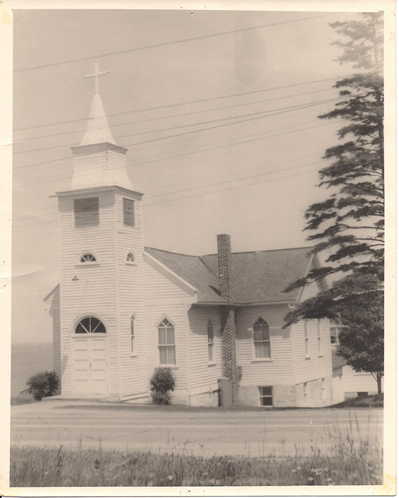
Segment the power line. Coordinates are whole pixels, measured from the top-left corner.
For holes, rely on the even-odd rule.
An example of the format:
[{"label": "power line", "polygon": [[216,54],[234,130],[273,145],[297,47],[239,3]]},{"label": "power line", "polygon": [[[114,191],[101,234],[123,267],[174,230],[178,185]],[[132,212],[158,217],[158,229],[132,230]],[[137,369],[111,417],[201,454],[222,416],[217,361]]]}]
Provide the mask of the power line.
[{"label": "power line", "polygon": [[[137,136],[154,133],[179,129],[206,124],[209,124],[217,122],[261,115],[258,119],[284,113],[275,111],[284,111],[286,112],[304,109],[326,103],[340,101],[340,99],[334,98],[332,99],[327,99],[320,101],[311,102],[306,104],[299,104],[295,106],[291,106],[262,111],[217,119],[194,123],[159,129],[136,133],[131,133],[127,135],[117,136],[116,139],[127,138],[133,136]],[[14,152],[15,155],[19,154],[23,154],[66,147],[75,145],[70,143],[71,144],[65,144],[53,146],[48,146],[35,149],[30,149],[23,151]],[[237,124],[235,123],[227,123],[225,126]],[[194,130],[192,133],[203,131],[201,130]],[[163,139],[168,137],[160,137],[159,140]],[[237,121],[237,123],[245,122],[243,121]],[[137,144],[129,144],[131,145],[138,145]]]},{"label": "power line", "polygon": [[[140,124],[150,122],[187,116],[189,115],[213,112],[238,107],[248,106],[262,103],[291,98],[295,98],[302,96],[312,95],[316,93],[321,93],[336,90],[332,88],[326,89],[292,95],[283,96],[270,99],[265,99],[249,102],[213,108],[194,111],[172,115],[152,118],[136,121],[132,121],[123,123],[113,124],[112,129],[117,127],[130,125],[133,124]],[[29,138],[16,142],[15,145],[18,145],[27,142],[41,139],[74,134],[86,131],[82,128],[77,130],[38,136]],[[132,113],[136,111],[128,111]]]},{"label": "power line", "polygon": [[[330,126],[337,123],[333,122],[329,122],[323,124],[300,128],[276,134],[263,136],[261,137],[243,141],[234,143],[206,149],[202,149],[197,151],[165,157],[164,159],[167,160],[192,154],[211,151],[232,146],[234,146],[268,138],[272,138],[291,133],[294,133],[300,131],[305,131],[310,129],[319,128],[326,126]],[[147,164],[151,162],[162,160],[162,157],[148,161],[144,161],[139,163],[134,163],[127,166],[127,168],[132,167],[143,164]],[[47,183],[50,181],[46,180],[43,182],[31,183],[23,186],[31,186],[37,184]],[[65,178],[64,179],[69,177],[57,177],[56,180]]]},{"label": "power line", "polygon": [[[148,198],[156,198],[165,195],[171,195],[185,191],[189,191],[221,185],[227,184],[262,176],[301,168],[320,163],[319,159],[318,161],[315,161],[301,165],[294,166],[287,168],[273,170],[262,173],[257,174],[224,181],[186,189],[149,196]],[[58,216],[58,213],[54,213],[50,214],[38,215],[29,217],[29,219],[42,218],[49,217]],[[25,217],[18,217],[13,219],[17,221],[20,220],[25,219]],[[175,200],[170,198],[169,200],[165,200],[165,202]],[[143,205],[151,205],[156,203],[145,204]],[[202,194],[208,193],[207,191]]]},{"label": "power line", "polygon": [[[225,95],[203,99],[199,99],[192,101],[188,101],[179,103],[167,104],[159,106],[127,111],[117,113],[107,114],[107,117],[122,115],[126,114],[156,110],[180,106],[183,105],[188,105],[206,102],[210,101],[219,100],[260,93],[295,87],[335,80],[341,77],[337,76],[334,77],[317,80],[269,88],[233,94]],[[22,131],[30,129],[33,129],[62,124],[68,124],[83,121],[87,121],[88,117],[71,120],[57,122],[14,129],[14,131]]]},{"label": "power line", "polygon": [[[186,152],[167,156],[160,154],[153,156],[151,156],[146,160],[129,164],[125,167],[132,168],[141,165],[153,163],[154,162],[163,161],[175,158],[182,157],[199,153],[217,150],[223,148],[234,146],[251,142],[265,139],[270,137],[274,137],[299,131],[328,126],[336,123],[334,122],[328,122],[323,124],[309,127],[297,128],[293,130],[288,130],[282,133],[270,135],[266,135],[259,133],[244,135],[240,138],[251,138],[251,140],[237,141],[236,139],[230,140],[225,140],[214,142],[208,145],[214,145],[225,144],[220,146],[204,148],[198,147],[191,147],[184,150],[192,152]],[[60,180],[70,178],[70,176],[59,175],[51,177],[46,176],[45,181],[35,182],[31,182],[12,188],[18,189]],[[286,130],[286,127],[282,127],[275,130],[275,131]],[[171,153],[180,152],[181,148]],[[88,173],[82,176],[90,176]],[[165,186],[162,186],[154,188],[162,188]],[[314,121],[308,121],[309,124]],[[252,137],[257,137],[259,138],[252,138]]]},{"label": "power line", "polygon": [[[297,176],[304,174],[308,174],[313,172],[313,170],[310,171],[302,172],[289,175],[282,177],[275,178],[263,181],[258,181],[253,183],[231,187],[224,189],[215,190],[213,191],[200,193],[188,196],[181,197],[174,199],[169,199],[147,204],[144,204],[144,207],[163,203],[168,202],[172,202],[178,200],[187,199],[215,193],[227,191],[239,188],[244,188],[250,186],[262,184],[289,178]],[[22,228],[28,226],[35,226],[41,224],[48,224],[57,222],[57,220],[55,219],[50,221],[44,221],[32,223],[27,223],[15,226],[13,228]],[[51,214],[53,215],[38,216],[39,218],[43,218],[47,216],[58,216],[58,214]]]},{"label": "power line", "polygon": [[248,27],[239,29],[216,33],[208,35],[203,35],[195,37],[161,43],[119,51],[111,52],[103,54],[89,56],[80,58],[34,66],[14,70],[14,73],[22,72],[36,69],[40,69],[78,62],[116,55],[134,52],[144,50],[162,47],[163,46],[168,46],[181,43],[222,36],[229,34],[251,30],[264,28],[286,24],[331,16],[337,13],[329,13],[324,15],[314,16],[275,23]]},{"label": "power line", "polygon": [[[229,125],[233,125],[255,120],[259,119],[264,117],[273,116],[277,114],[283,114],[288,111],[286,111],[279,113],[271,114],[267,116],[263,116],[259,117],[246,119],[232,123],[226,123],[221,125],[213,126],[183,133],[179,133],[174,135],[168,135],[167,137],[163,137],[130,144],[126,145],[125,147],[135,146],[158,141],[190,134],[222,127]],[[70,156],[62,157],[57,159],[53,159],[49,161],[41,161],[40,163],[30,164],[26,164],[22,166],[18,166],[13,169],[18,170],[27,168],[31,167],[40,166],[61,161],[70,160]],[[84,156],[89,154],[81,154]]]},{"label": "power line", "polygon": [[309,171],[307,172],[302,172],[291,175],[289,175],[264,181],[258,181],[254,183],[231,187],[227,189],[214,190],[214,191],[197,194],[190,196],[181,197],[179,198],[160,201],[154,203],[144,204],[145,207],[162,203],[167,202],[171,202],[177,200],[186,199],[214,193],[227,191],[239,188],[244,188],[250,186],[257,185],[270,182],[288,178],[301,175],[302,174],[308,174],[314,171]]}]

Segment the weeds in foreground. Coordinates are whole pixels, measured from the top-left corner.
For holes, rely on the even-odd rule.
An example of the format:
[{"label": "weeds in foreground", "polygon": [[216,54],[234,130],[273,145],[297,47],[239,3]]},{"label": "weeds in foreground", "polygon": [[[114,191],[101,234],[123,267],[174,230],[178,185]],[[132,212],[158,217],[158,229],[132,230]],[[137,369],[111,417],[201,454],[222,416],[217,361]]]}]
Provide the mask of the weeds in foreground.
[{"label": "weeds in foreground", "polygon": [[81,442],[76,449],[66,449],[61,445],[57,448],[12,447],[11,457],[10,481],[12,486],[24,487],[113,486],[181,486],[185,487],[204,486],[335,485],[375,485],[382,484],[382,450],[377,440],[373,441],[370,437],[355,444],[348,438],[342,437],[326,452],[322,452],[315,445],[310,456],[288,456],[282,459],[270,456],[265,458],[229,457],[219,457],[205,458],[192,455],[173,454],[160,454],[138,451],[104,451],[100,444],[98,449],[82,449]]}]

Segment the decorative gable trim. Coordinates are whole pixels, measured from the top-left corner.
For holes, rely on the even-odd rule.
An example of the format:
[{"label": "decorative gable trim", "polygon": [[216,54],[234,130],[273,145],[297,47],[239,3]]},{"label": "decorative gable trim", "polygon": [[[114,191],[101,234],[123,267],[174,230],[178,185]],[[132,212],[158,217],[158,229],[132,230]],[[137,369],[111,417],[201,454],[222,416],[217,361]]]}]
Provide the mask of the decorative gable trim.
[{"label": "decorative gable trim", "polygon": [[198,300],[198,293],[197,289],[183,279],[148,253],[144,251],[144,260],[151,266],[179,287],[190,295],[196,298],[195,302],[199,301]]}]

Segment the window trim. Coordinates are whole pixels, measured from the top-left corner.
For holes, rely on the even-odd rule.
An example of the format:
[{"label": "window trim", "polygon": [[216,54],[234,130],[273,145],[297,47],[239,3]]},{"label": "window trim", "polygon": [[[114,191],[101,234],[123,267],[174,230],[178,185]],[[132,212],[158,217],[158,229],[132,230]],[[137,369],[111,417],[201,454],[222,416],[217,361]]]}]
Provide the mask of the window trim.
[{"label": "window trim", "polygon": [[[101,216],[100,211],[101,213],[100,204],[100,199],[99,195],[96,195],[88,196],[87,195],[83,197],[78,197],[73,199],[73,224],[74,229],[84,229],[97,228],[101,226]],[[81,200],[85,200],[88,199],[97,199],[98,203],[98,221],[95,225],[77,226],[76,221],[76,215],[75,202]]]},{"label": "window trim", "polygon": [[[137,266],[135,255],[133,251],[129,250],[127,254],[126,253],[125,263],[126,265],[131,266]],[[128,258],[131,254],[133,258],[133,260],[131,261],[129,261]]]},{"label": "window trim", "polygon": [[318,355],[319,357],[323,357],[324,353],[323,352],[322,335],[321,330],[321,323],[320,319],[317,319],[317,325],[316,323],[317,329],[317,337],[318,351]]},{"label": "window trim", "polygon": [[308,321],[306,318],[304,321],[304,335],[305,355],[305,359],[309,359],[311,358],[309,344],[309,332]]},{"label": "window trim", "polygon": [[[178,368],[177,360],[177,356],[176,333],[176,326],[174,322],[165,314],[157,323],[156,328],[156,341],[158,353],[158,367]],[[173,343],[174,349],[175,363],[173,364],[168,363],[166,364],[161,363],[160,347],[172,346],[168,344],[164,345],[159,345],[159,328],[161,324],[166,320],[173,326],[173,330],[174,334],[173,333],[174,345]]]},{"label": "window trim", "polygon": [[[131,228],[135,228],[136,226],[136,212],[135,199],[134,199],[127,197],[122,197],[122,224],[124,228],[128,227]],[[133,210],[133,224],[129,224],[125,223],[125,199],[126,201],[130,201],[132,202]]]},{"label": "window trim", "polygon": [[[259,403],[260,407],[265,408],[271,408],[274,406],[273,403],[273,386],[258,386],[258,391]],[[265,395],[261,393],[261,389],[263,389],[264,388],[270,388],[271,390],[271,394],[269,395]],[[267,398],[271,399],[271,405],[266,405],[262,404],[262,400],[263,398]]]},{"label": "window trim", "polygon": [[[85,313],[87,314],[82,315],[76,319],[73,325],[72,332],[72,337],[107,337],[107,333],[108,328],[105,321],[101,317],[96,314],[89,313]],[[76,329],[79,324],[86,318],[94,318],[100,321],[103,325],[106,331],[106,332],[76,333]]]},{"label": "window trim", "polygon": [[[216,365],[216,362],[214,358],[214,347],[215,343],[214,338],[214,329],[212,320],[211,317],[208,321],[207,330],[207,345],[208,361],[208,365]],[[209,335],[210,330],[212,334],[211,341],[210,340],[210,333]]]},{"label": "window trim", "polygon": [[[91,250],[86,250],[81,253],[78,259],[76,266],[99,266],[99,259],[96,253],[95,253]],[[86,255],[92,255],[95,259],[95,261],[89,262],[81,262],[81,258],[85,256]]]},{"label": "window trim", "polygon": [[130,324],[130,336],[129,334],[130,342],[130,356],[132,357],[136,357],[137,355],[136,346],[135,348],[136,340],[136,336],[135,323],[136,317],[134,312],[133,312],[130,317],[129,326]]},{"label": "window trim", "polygon": [[[252,344],[252,362],[268,362],[273,361],[272,344],[272,339],[271,328],[268,322],[260,315],[259,315],[255,321],[250,329],[252,336],[251,340]],[[269,342],[269,357],[256,357],[255,335],[254,326],[259,322],[257,321],[262,320],[267,325],[268,329],[268,333],[269,339],[265,341],[256,341],[262,343]]]}]

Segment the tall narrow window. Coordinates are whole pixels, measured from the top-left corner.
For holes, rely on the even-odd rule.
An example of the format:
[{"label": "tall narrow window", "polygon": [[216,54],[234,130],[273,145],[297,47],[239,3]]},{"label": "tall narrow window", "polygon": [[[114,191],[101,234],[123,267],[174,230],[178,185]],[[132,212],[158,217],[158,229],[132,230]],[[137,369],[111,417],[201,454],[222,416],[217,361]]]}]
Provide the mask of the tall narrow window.
[{"label": "tall narrow window", "polygon": [[322,353],[321,335],[321,330],[320,321],[318,318],[317,323],[317,331],[318,349],[318,354],[321,355]]},{"label": "tall narrow window", "polygon": [[303,385],[303,391],[304,397],[306,400],[307,396],[307,384],[306,381]]},{"label": "tall narrow window", "polygon": [[99,197],[91,197],[93,198],[75,199],[74,200],[75,226],[76,228],[87,227],[92,227],[99,226]]},{"label": "tall narrow window", "polygon": [[208,362],[213,362],[213,356],[214,338],[213,325],[211,320],[209,320],[208,325],[208,330],[207,328],[208,336]]},{"label": "tall narrow window", "polygon": [[261,318],[259,318],[253,327],[253,337],[255,356],[256,359],[261,358],[271,358],[271,353],[270,340],[269,327],[266,321]]},{"label": "tall narrow window", "polygon": [[133,314],[130,319],[130,343],[131,353],[135,353],[135,325],[134,327],[135,318]]},{"label": "tall narrow window", "polygon": [[304,322],[304,328],[305,346],[305,356],[308,357],[309,357],[309,343],[308,326],[308,322],[306,319]]},{"label": "tall narrow window", "polygon": [[323,399],[325,399],[325,378],[322,378],[321,381],[322,398]]},{"label": "tall narrow window", "polygon": [[262,406],[271,406],[273,405],[272,392],[272,386],[264,386],[257,389],[259,389],[260,404]]},{"label": "tall narrow window", "polygon": [[134,201],[134,200],[126,198],[123,198],[123,221],[124,225],[130,226],[134,227],[135,225]]},{"label": "tall narrow window", "polygon": [[160,358],[160,365],[176,365],[175,340],[174,327],[166,317],[158,326],[158,343]]}]

